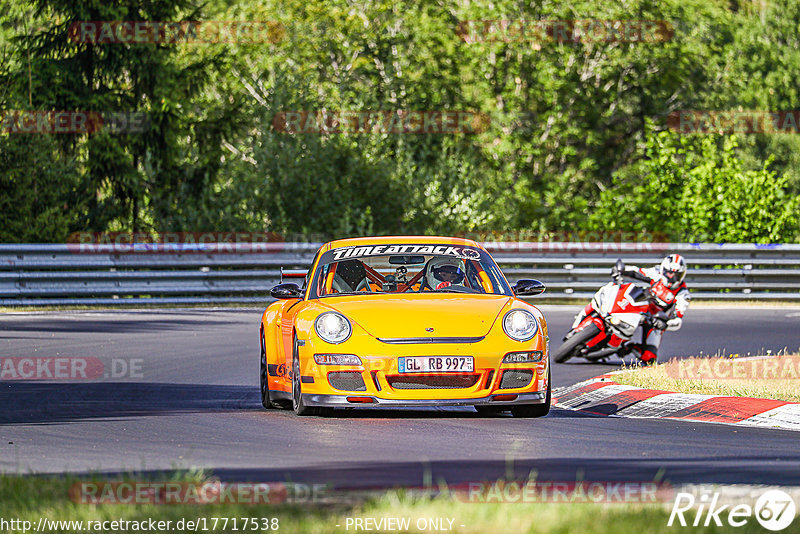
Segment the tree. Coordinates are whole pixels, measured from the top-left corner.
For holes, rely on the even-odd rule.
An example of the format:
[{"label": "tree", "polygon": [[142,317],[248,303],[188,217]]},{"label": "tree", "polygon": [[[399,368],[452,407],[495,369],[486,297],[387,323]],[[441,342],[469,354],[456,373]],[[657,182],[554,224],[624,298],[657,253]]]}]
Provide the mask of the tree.
[{"label": "tree", "polygon": [[738,145],[736,137],[695,134],[688,136],[668,131],[656,132],[651,123],[646,146],[646,158],[615,173],[613,186],[602,193],[589,221],[594,229],[663,233],[675,241],[749,242],[772,243],[798,237],[800,197],[786,193],[787,179],[769,168],[770,159],[759,170],[745,170],[736,150]]}]

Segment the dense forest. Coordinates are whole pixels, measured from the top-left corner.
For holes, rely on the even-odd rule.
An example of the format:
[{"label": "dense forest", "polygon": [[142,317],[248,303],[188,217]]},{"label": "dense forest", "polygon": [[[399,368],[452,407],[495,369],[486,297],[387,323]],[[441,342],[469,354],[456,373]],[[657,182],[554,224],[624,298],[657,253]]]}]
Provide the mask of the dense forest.
[{"label": "dense forest", "polygon": [[[674,125],[682,112],[773,113],[800,109],[800,0],[465,1],[238,0],[0,0],[0,242],[62,242],[76,231],[174,232],[223,231],[273,232],[292,238],[401,233],[478,234],[532,239],[658,235],[672,241],[747,242],[795,242],[799,239],[800,139],[796,127],[737,128],[722,120],[686,130]],[[382,128],[286,128],[281,118],[347,112],[360,117],[439,113],[473,114],[472,128],[411,132]],[[613,22],[658,21],[651,33],[589,35],[568,24],[566,39],[551,21],[593,21]],[[173,37],[129,39],[120,21],[184,22]],[[258,31],[196,35],[194,23],[206,21],[254,22]],[[26,116],[45,125],[54,112],[80,112],[78,128],[22,128]],[[87,116],[102,116],[103,127],[85,128]],[[80,26],[87,21],[118,21],[109,28]]]}]

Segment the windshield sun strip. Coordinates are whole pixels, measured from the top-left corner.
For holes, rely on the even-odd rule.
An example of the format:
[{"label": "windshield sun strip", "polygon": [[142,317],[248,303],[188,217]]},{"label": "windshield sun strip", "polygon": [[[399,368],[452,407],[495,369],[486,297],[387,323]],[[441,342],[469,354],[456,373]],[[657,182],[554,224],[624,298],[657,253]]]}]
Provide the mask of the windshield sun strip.
[{"label": "windshield sun strip", "polygon": [[[464,280],[457,285],[457,289],[438,292],[472,294],[484,294],[507,295],[512,294],[494,261],[486,251],[475,247],[442,245],[381,245],[361,247],[347,247],[343,249],[331,249],[320,256],[315,275],[310,277],[313,282],[313,291],[309,292],[313,299],[337,295],[370,294],[419,293],[427,280],[426,267],[429,262],[436,257],[449,257],[461,259],[464,272]],[[326,281],[332,266],[335,271],[337,263],[351,259],[359,261],[366,272],[365,275],[371,291],[328,293],[331,289]],[[409,264],[412,271],[417,268],[421,269],[408,279],[403,272],[390,283],[390,289],[386,289],[386,277],[393,275],[392,268],[396,265],[389,261],[390,256],[424,256],[427,261]],[[429,252],[433,251],[440,252],[445,250],[459,253],[447,256]],[[484,273],[488,280],[488,287],[481,278],[480,273]],[[345,257],[343,250],[356,251]],[[384,254],[375,254],[376,249]],[[419,282],[420,288],[413,288]],[[425,292],[432,292],[426,287]]]}]

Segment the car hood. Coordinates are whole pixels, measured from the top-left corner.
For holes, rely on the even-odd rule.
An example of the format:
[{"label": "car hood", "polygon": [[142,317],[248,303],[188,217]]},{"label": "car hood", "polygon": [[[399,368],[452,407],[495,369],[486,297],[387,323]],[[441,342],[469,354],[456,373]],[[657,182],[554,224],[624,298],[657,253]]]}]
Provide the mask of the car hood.
[{"label": "car hood", "polygon": [[[481,337],[488,334],[498,315],[511,299],[507,296],[495,295],[460,295],[448,293],[429,295],[377,295],[353,297],[340,297],[325,299],[325,305],[341,313],[362,327],[368,333],[374,337],[384,339],[471,337]],[[426,329],[434,328],[432,332]]]}]

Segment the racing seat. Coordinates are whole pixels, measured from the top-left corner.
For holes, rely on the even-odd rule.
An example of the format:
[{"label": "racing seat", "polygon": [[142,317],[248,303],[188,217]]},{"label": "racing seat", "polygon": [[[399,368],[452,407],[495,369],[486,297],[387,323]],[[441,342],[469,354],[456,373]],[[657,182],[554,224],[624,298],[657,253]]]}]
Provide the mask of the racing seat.
[{"label": "racing seat", "polygon": [[332,284],[332,289],[338,293],[345,293],[361,291],[370,291],[366,270],[364,265],[360,260],[352,259],[342,261],[337,264]]}]

